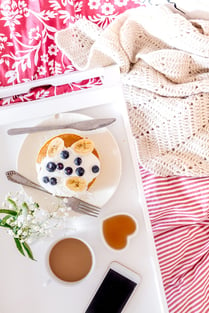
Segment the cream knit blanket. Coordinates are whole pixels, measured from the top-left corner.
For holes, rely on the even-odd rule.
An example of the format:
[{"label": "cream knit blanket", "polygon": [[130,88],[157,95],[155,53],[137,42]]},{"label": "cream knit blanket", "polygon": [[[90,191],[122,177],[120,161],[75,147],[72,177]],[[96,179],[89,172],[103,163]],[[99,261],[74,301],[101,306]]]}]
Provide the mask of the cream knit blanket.
[{"label": "cream knit blanket", "polygon": [[203,20],[191,20],[165,6],[154,6],[149,8],[131,9],[122,14],[104,30],[100,28],[95,24],[85,19],[79,20],[68,29],[60,31],[56,34],[56,42],[59,48],[67,55],[78,70],[84,70],[95,67],[107,66],[115,63],[119,65],[121,70],[121,78],[133,134],[137,141],[141,166],[158,175],[163,176],[173,175],[202,176],[209,176],[209,21]]}]

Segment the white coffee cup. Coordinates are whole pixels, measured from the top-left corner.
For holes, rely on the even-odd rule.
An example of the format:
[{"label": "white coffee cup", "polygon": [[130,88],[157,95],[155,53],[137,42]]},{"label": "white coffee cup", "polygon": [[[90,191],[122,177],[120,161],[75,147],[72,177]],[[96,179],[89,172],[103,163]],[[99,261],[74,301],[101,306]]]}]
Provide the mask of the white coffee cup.
[{"label": "white coffee cup", "polygon": [[53,281],[64,284],[73,284],[81,282],[89,276],[93,270],[95,262],[94,252],[88,243],[84,239],[72,236],[58,238],[52,242],[48,249],[46,257],[46,265],[48,273],[53,280]]}]

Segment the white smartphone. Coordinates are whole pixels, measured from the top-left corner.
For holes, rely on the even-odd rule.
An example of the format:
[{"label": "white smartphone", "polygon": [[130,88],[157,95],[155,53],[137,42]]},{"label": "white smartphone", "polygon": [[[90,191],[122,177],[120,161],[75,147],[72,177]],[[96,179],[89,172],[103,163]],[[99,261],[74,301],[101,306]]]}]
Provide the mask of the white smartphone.
[{"label": "white smartphone", "polygon": [[85,313],[121,313],[125,307],[128,301],[133,294],[136,288],[140,283],[141,279],[139,274],[135,272],[123,265],[119,263],[114,261],[109,266],[102,281],[92,299]]}]

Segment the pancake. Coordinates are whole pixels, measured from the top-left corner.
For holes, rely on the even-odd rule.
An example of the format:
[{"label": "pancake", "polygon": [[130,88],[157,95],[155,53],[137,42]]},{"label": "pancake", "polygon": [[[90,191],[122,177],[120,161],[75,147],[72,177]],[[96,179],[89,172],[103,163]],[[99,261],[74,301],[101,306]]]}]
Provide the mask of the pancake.
[{"label": "pancake", "polygon": [[99,154],[96,149],[93,141],[86,137],[85,138],[75,134],[61,134],[51,138],[43,144],[37,156],[36,163],[37,174],[38,180],[41,186],[54,195],[61,196],[72,196],[79,193],[88,191],[91,186],[95,183],[96,178],[100,172],[100,163]]}]

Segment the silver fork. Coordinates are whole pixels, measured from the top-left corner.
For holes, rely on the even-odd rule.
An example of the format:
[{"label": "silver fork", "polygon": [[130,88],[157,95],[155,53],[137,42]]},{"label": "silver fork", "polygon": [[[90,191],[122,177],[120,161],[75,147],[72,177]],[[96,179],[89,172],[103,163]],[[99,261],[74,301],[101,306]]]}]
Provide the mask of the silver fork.
[{"label": "silver fork", "polygon": [[[99,216],[100,208],[87,202],[82,200],[75,197],[57,197],[63,199],[64,206],[71,207],[72,210],[76,212],[86,214],[95,217]],[[44,189],[44,188],[28,179],[14,170],[10,170],[5,173],[8,180],[18,184],[24,185],[41,191],[49,194],[53,195]]]}]

